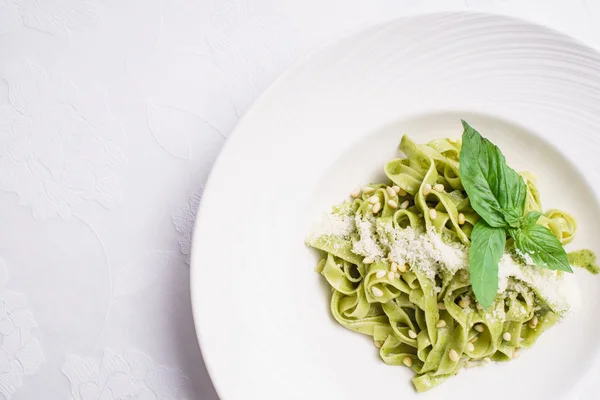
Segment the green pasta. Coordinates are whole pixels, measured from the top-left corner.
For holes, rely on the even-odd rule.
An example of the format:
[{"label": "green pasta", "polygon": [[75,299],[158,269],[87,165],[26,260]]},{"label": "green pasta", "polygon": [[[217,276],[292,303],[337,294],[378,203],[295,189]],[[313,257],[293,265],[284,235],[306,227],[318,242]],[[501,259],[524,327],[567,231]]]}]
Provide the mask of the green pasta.
[{"label": "green pasta", "polygon": [[[386,364],[407,366],[417,374],[412,380],[417,392],[423,392],[443,382],[464,367],[478,366],[493,361],[508,361],[518,356],[519,349],[531,347],[540,335],[568,311],[570,305],[557,289],[565,279],[565,273],[534,267],[526,254],[518,254],[509,238],[500,265],[500,287],[491,307],[484,309],[477,303],[469,279],[468,258],[471,234],[480,217],[471,206],[459,175],[460,140],[440,139],[421,145],[404,136],[399,147],[406,157],[391,160],[383,167],[389,182],[368,185],[351,193],[354,199],[334,207],[332,212],[325,216],[320,227],[308,237],[307,244],[323,252],[316,269],[331,286],[331,313],[338,323],[350,330],[372,336],[381,358]],[[563,245],[572,241],[576,230],[574,218],[563,211],[552,209],[542,215],[536,223],[550,229]],[[523,171],[522,176],[527,188],[525,211],[542,212],[542,207],[534,175]],[[592,271],[595,266],[595,258],[587,254],[583,265]]]}]

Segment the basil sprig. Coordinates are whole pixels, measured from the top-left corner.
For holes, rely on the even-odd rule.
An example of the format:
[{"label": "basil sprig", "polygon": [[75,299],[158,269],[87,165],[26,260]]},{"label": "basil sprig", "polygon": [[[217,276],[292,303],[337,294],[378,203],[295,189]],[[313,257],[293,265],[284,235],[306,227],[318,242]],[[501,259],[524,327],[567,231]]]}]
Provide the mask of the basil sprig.
[{"label": "basil sprig", "polygon": [[507,166],[505,158],[500,149],[482,136],[464,121],[462,121],[464,129],[460,159],[459,171],[462,183],[468,195],[473,209],[492,227],[518,227],[524,213],[527,190],[525,183],[520,175],[515,171]]},{"label": "basil sprig", "polygon": [[520,254],[530,257],[537,267],[572,272],[566,253],[557,237],[547,228],[536,223],[542,213],[532,211],[525,216],[525,206],[527,194],[527,187],[521,176],[506,164],[506,160],[499,148],[481,135],[463,120],[463,131],[459,170],[461,180],[473,208],[482,219],[473,228],[471,236],[471,247],[469,257],[469,266],[473,291],[482,307],[487,308],[493,303],[498,287],[498,264],[503,254],[508,234],[514,238],[515,247]]}]

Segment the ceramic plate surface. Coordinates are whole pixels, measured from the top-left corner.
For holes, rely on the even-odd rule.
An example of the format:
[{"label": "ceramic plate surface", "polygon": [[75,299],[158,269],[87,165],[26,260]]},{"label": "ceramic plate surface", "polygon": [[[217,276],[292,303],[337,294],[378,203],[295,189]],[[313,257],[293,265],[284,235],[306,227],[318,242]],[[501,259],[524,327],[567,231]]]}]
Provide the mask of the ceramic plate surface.
[{"label": "ceramic plate surface", "polygon": [[399,154],[396,149],[404,132],[420,143],[441,136],[461,136],[461,117],[502,148],[512,168],[536,172],[544,208],[561,208],[573,213],[581,225],[571,249],[587,247],[599,251],[600,212],[596,198],[600,187],[600,54],[555,31],[508,17],[468,13],[443,13],[409,17],[374,26],[327,48],[285,74],[255,104],[238,125],[213,168],[198,215],[192,257],[192,292],[196,326],[207,366],[222,400],[341,399],[462,399],[473,396],[492,399],[569,399],[593,371],[600,343],[600,278],[578,271],[582,302],[577,314],[545,333],[534,347],[512,362],[467,370],[427,393],[416,394],[410,382],[412,371],[383,364],[370,338],[341,328],[330,316],[328,286],[314,270],[318,254],[303,244],[311,224],[332,205],[344,201],[355,186],[383,178],[383,163]]}]

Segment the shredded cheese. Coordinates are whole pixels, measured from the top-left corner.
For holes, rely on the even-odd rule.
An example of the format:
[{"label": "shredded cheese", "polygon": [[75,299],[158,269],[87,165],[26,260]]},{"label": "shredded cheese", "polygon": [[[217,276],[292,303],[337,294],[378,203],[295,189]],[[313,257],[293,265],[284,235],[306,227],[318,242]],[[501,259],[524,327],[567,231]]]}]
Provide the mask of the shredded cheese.
[{"label": "shredded cheese", "polygon": [[[410,227],[402,229],[394,229],[391,224],[385,225],[372,216],[364,218],[359,215],[354,216],[337,213],[330,213],[324,215],[309,237],[316,239],[321,236],[336,236],[348,240],[352,234],[357,233],[359,239],[354,241],[352,251],[356,254],[378,260],[387,256],[389,260],[402,265],[407,264],[412,268],[418,270],[428,278],[433,280],[442,269],[452,274],[459,272],[468,274],[469,266],[468,247],[460,243],[446,243],[441,235],[432,230],[426,232]],[[505,293],[508,289],[521,282],[533,287],[544,300],[559,314],[563,314],[570,310],[571,306],[581,302],[576,284],[570,275],[536,267],[529,254],[519,253],[515,255],[504,254],[499,262],[498,285],[498,294]],[[502,314],[493,316],[503,318]]]},{"label": "shredded cheese", "polygon": [[308,236],[308,241],[313,242],[318,238],[322,236],[335,236],[341,238],[347,238],[355,229],[354,216],[331,212],[323,214],[321,219],[318,220],[311,230],[310,234]]},{"label": "shredded cheese", "polygon": [[518,263],[508,254],[504,254],[500,261],[498,277],[499,278],[498,293],[504,293],[509,286],[510,278],[526,283],[536,289],[541,297],[545,299],[551,307],[561,314],[569,311],[571,303],[577,303],[577,298],[578,290],[573,290],[571,280],[566,278],[564,273],[536,267],[532,265],[522,265]]},{"label": "shredded cheese", "polygon": [[382,258],[385,254],[383,249],[377,242],[375,229],[375,225],[371,219],[365,219],[357,215],[355,219],[356,227],[360,237],[358,241],[354,242],[352,251],[357,254],[367,257],[371,257],[376,260]]},{"label": "shredded cheese", "polygon": [[420,270],[424,275],[433,280],[439,269],[442,268],[453,274],[462,269],[468,269],[468,253],[465,246],[459,243],[445,243],[440,235],[432,231],[424,233],[416,229],[410,227],[403,229],[391,229],[391,227],[385,227],[382,229],[384,236],[388,237],[387,242],[391,260],[397,263],[402,264],[406,263],[412,267]]}]

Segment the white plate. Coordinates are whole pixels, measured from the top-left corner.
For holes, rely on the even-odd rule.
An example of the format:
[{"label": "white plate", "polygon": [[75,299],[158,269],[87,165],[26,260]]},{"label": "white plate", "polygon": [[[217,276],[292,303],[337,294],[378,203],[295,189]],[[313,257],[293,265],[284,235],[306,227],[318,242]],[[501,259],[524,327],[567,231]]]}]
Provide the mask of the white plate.
[{"label": "white plate", "polygon": [[598,192],[600,156],[600,54],[555,31],[508,17],[468,13],[444,13],[399,19],[364,31],[329,47],[287,73],[255,103],[239,124],[214,166],[198,215],[192,257],[192,289],[196,326],[207,366],[222,400],[255,399],[462,399],[471,394],[487,399],[566,399],[595,362],[600,341],[600,279],[579,271],[578,278],[584,302],[578,314],[544,334],[534,348],[510,363],[467,370],[427,393],[416,395],[410,382],[412,374],[407,368],[386,366],[378,357],[372,342],[365,336],[340,328],[329,315],[329,291],[321,276],[313,271],[318,256],[302,243],[312,221],[332,205],[343,201],[354,187],[381,176],[384,162],[395,155],[401,135],[406,132],[421,143],[440,136],[460,136],[460,118],[464,118],[503,149],[511,166],[537,172],[544,208],[562,208],[574,213],[580,222],[578,236],[569,248],[590,247],[598,251],[600,215],[594,192]]}]

